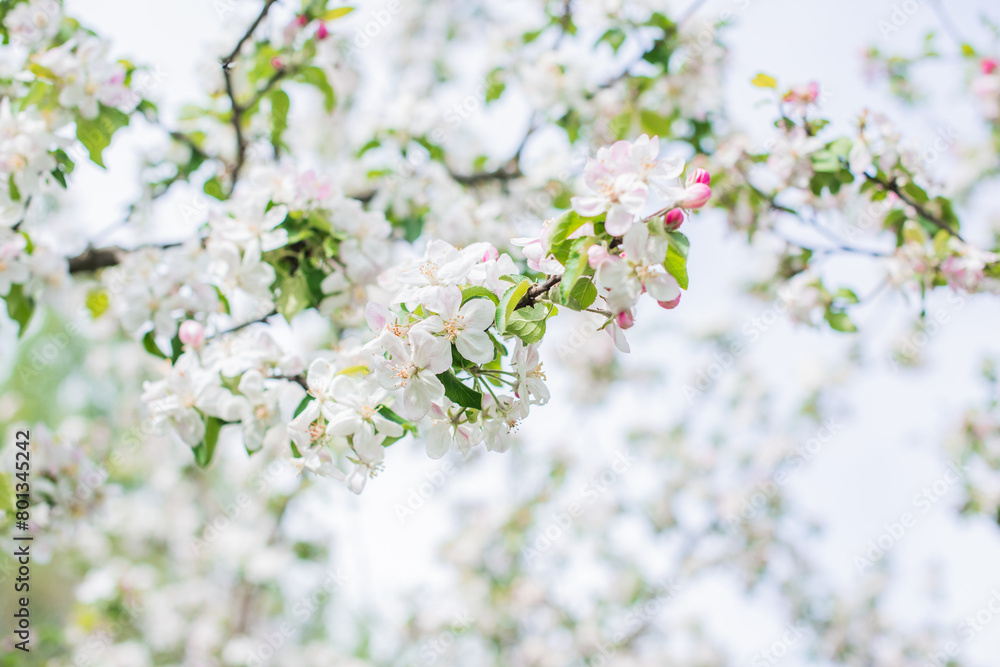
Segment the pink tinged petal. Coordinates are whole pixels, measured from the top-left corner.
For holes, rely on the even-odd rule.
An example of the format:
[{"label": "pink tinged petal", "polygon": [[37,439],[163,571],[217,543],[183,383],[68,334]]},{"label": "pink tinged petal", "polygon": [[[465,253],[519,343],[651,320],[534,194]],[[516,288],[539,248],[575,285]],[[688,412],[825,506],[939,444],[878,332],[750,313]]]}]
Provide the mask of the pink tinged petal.
[{"label": "pink tinged petal", "polygon": [[426,445],[427,455],[434,460],[442,458],[449,451],[451,444],[451,437],[449,425],[445,420],[434,424],[430,428],[427,436]]},{"label": "pink tinged petal", "polygon": [[621,286],[627,279],[630,269],[627,263],[618,257],[610,256],[597,270],[596,275],[598,282],[602,287],[609,288],[615,288]]},{"label": "pink tinged petal", "polygon": [[671,301],[658,301],[658,305],[659,305],[663,308],[668,310],[676,308],[679,305],[681,298],[680,294],[678,297]]},{"label": "pink tinged petal", "polygon": [[636,262],[645,256],[649,238],[649,233],[646,225],[635,225],[624,236],[622,242],[622,246],[625,256]]},{"label": "pink tinged petal", "polygon": [[390,313],[388,309],[385,305],[373,302],[369,302],[366,307],[366,318],[369,328],[375,332],[381,332],[385,327],[389,320]]},{"label": "pink tinged petal", "polygon": [[710,185],[711,178],[709,172],[702,168],[698,168],[687,177],[686,181],[686,185],[690,187],[692,185],[697,183],[698,184]]},{"label": "pink tinged petal", "polygon": [[472,425],[467,424],[457,427],[454,437],[456,446],[463,455],[467,455],[472,448],[480,442],[482,437],[479,429]]},{"label": "pink tinged petal", "polygon": [[630,213],[619,205],[613,205],[608,212],[605,224],[606,231],[613,236],[622,236],[633,226],[634,214]]},{"label": "pink tinged petal", "polygon": [[583,216],[588,217],[596,216],[607,210],[609,201],[606,197],[592,196],[575,196],[571,198],[571,205],[574,211]]},{"label": "pink tinged petal", "polygon": [[491,362],[495,355],[495,350],[492,342],[488,335],[482,331],[468,331],[457,337],[455,342],[458,352],[466,359],[478,364],[483,364]]},{"label": "pink tinged petal", "polygon": [[682,208],[696,209],[702,207],[708,202],[711,197],[712,192],[710,187],[701,183],[695,183],[687,188],[679,203]]},{"label": "pink tinged petal", "polygon": [[547,275],[562,275],[565,271],[565,267],[557,260],[552,256],[538,263],[537,270]]},{"label": "pink tinged petal", "polygon": [[681,291],[676,279],[669,275],[670,274],[658,274],[645,284],[647,290],[653,298],[659,302],[670,302],[680,297]]},{"label": "pink tinged petal", "polygon": [[462,293],[460,288],[456,286],[448,286],[441,290],[431,307],[445,320],[451,320],[458,314],[462,299]]},{"label": "pink tinged petal", "polygon": [[491,300],[480,298],[473,298],[461,307],[460,314],[464,320],[464,323],[467,330],[481,331],[486,329],[494,322],[495,316],[495,308]]},{"label": "pink tinged petal", "polygon": [[629,353],[630,349],[629,345],[621,328],[614,324],[612,324],[606,328],[616,347],[623,353]]},{"label": "pink tinged petal", "polygon": [[588,263],[591,268],[596,269],[609,259],[610,256],[607,249],[602,245],[595,245],[590,246],[587,251],[588,257]]},{"label": "pink tinged petal", "polygon": [[427,373],[420,373],[409,381],[404,391],[403,406],[407,416],[414,420],[423,418],[429,410],[432,403],[441,399],[444,395],[444,387],[436,377]]},{"label": "pink tinged petal", "polygon": [[592,158],[588,158],[584,171],[584,179],[587,186],[592,190],[600,190],[604,184],[612,178],[612,173],[607,167],[598,161]]},{"label": "pink tinged petal", "polygon": [[618,200],[625,209],[632,213],[639,213],[648,202],[649,190],[646,183],[636,178],[634,174],[628,174],[619,177],[616,182],[615,188],[618,193]]},{"label": "pink tinged petal", "polygon": [[193,320],[187,320],[180,325],[178,334],[180,341],[184,344],[196,349],[200,348],[204,344],[206,337],[204,328],[200,323]]},{"label": "pink tinged petal", "polygon": [[409,351],[403,339],[396,335],[390,330],[384,330],[378,339],[380,346],[396,360],[409,360],[410,356]]},{"label": "pink tinged petal", "polygon": [[445,371],[451,366],[451,345],[446,338],[434,336],[421,329],[415,329],[410,332],[410,342],[413,349],[413,363],[419,368],[426,369],[435,375]]},{"label": "pink tinged petal", "polygon": [[664,226],[667,231],[675,231],[680,228],[684,220],[684,215],[682,209],[674,208],[667,212],[667,213],[664,217]]},{"label": "pink tinged petal", "polygon": [[630,311],[623,311],[617,315],[617,323],[619,327],[623,329],[627,329],[631,328],[634,324],[634,319]]}]

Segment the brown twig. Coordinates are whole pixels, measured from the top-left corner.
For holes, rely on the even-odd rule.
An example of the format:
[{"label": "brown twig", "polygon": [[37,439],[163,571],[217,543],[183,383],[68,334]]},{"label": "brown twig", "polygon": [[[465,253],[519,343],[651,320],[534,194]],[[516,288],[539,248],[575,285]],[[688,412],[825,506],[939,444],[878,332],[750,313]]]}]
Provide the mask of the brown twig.
[{"label": "brown twig", "polygon": [[548,278],[543,282],[530,287],[527,292],[518,303],[515,309],[523,308],[533,306],[536,300],[545,294],[561,281],[561,276],[555,275]]},{"label": "brown twig", "polygon": [[231,168],[232,181],[230,191],[234,189],[246,159],[247,141],[242,128],[243,113],[249,108],[238,103],[232,78],[232,68],[234,61],[247,41],[266,16],[271,7],[278,0],[266,0],[260,13],[240,39],[231,53],[221,60],[221,65],[223,71],[226,95],[230,99],[232,112],[231,123],[235,131],[237,148],[235,161]]},{"label": "brown twig", "polygon": [[870,181],[878,185],[887,191],[895,194],[905,203],[913,208],[917,213],[940,229],[947,232],[959,240],[964,242],[964,240],[958,232],[954,230],[946,223],[938,217],[930,212],[921,204],[915,201],[904,192],[895,180],[884,181],[876,176],[875,177],[865,174],[866,178]]}]

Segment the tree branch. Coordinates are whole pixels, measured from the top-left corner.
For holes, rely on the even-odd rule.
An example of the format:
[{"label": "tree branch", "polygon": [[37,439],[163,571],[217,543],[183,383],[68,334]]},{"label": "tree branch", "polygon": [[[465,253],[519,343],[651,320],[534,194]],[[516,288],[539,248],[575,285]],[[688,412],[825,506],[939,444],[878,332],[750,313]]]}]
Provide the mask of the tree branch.
[{"label": "tree branch", "polygon": [[937,216],[928,211],[923,205],[915,201],[906,194],[899,186],[895,180],[884,181],[876,176],[875,177],[865,174],[866,178],[870,181],[878,185],[887,191],[895,194],[905,203],[915,209],[917,213],[940,229],[947,232],[959,240],[964,242],[964,240],[958,232],[954,230],[946,223]]},{"label": "tree branch", "polygon": [[68,260],[70,274],[88,272],[92,272],[102,268],[118,265],[121,260],[122,249],[115,247],[108,248],[89,248],[79,255]]},{"label": "tree branch", "polygon": [[237,103],[232,77],[232,68],[234,61],[247,41],[266,16],[270,8],[278,0],[266,0],[260,13],[238,42],[231,53],[224,58],[221,63],[224,76],[226,95],[230,99],[232,111],[231,123],[235,129],[237,148],[235,161],[231,168],[232,182],[230,193],[234,189],[246,159],[247,141],[242,128],[243,115],[247,108]]},{"label": "tree branch", "polygon": [[548,292],[553,287],[561,282],[561,276],[556,275],[548,277],[544,282],[531,286],[527,292],[518,303],[515,309],[533,306],[536,300]]}]

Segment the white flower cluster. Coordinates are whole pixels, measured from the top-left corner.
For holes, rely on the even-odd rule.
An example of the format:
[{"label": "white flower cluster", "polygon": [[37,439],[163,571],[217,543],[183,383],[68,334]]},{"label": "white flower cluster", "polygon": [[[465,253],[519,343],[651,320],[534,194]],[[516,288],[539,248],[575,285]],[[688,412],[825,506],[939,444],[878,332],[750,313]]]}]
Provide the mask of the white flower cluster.
[{"label": "white flower cluster", "polygon": [[[290,425],[290,437],[303,457],[301,465],[316,473],[345,481],[352,490],[360,494],[367,477],[374,474],[384,462],[384,448],[418,425],[425,432],[427,452],[432,458],[440,458],[453,446],[464,455],[481,443],[490,451],[505,451],[509,446],[509,433],[535,404],[544,404],[549,399],[536,344],[527,345],[517,338],[509,354],[496,329],[497,303],[512,284],[504,278],[518,274],[513,260],[485,242],[458,249],[442,241],[431,241],[423,258],[398,265],[380,276],[380,286],[388,295],[385,302],[368,304],[367,321],[375,336],[359,353],[352,352],[353,363],[317,359],[311,363],[306,381],[310,398]],[[339,465],[340,460],[353,464],[348,472]]]}]

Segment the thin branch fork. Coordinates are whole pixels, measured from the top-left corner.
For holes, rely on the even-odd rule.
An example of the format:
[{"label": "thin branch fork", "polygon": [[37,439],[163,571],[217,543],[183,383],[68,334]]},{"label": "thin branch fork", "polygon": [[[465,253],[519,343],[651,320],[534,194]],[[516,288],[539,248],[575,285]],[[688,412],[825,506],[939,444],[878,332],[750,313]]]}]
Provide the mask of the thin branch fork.
[{"label": "thin branch fork", "polygon": [[[266,0],[261,12],[240,39],[232,51],[221,62],[224,78],[226,95],[230,99],[232,111],[231,123],[235,130],[237,147],[236,159],[231,169],[232,179],[232,189],[234,189],[245,162],[248,143],[242,127],[243,115],[249,107],[238,103],[232,78],[232,68],[235,60],[246,42],[251,38],[253,33],[261,23],[277,0]],[[266,87],[264,92],[277,82],[278,74],[282,74],[283,70],[279,70]],[[255,94],[255,100],[260,99]]]},{"label": "thin branch fork", "polygon": [[900,188],[896,180],[892,179],[887,181],[865,174],[866,178],[870,181],[878,185],[887,191],[895,194],[905,203],[913,208],[922,217],[929,221],[940,229],[947,232],[959,240],[965,242],[960,234],[937,216],[930,212],[921,204],[915,201]]}]

